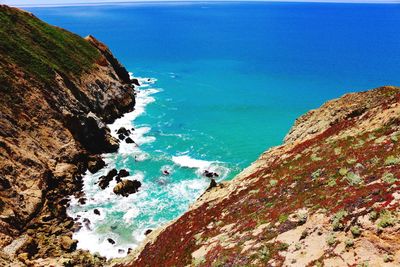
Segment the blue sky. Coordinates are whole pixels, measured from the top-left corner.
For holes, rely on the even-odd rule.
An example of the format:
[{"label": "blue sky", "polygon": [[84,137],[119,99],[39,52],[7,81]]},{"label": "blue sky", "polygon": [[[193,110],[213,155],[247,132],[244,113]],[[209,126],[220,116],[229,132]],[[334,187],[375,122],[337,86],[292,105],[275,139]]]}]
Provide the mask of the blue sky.
[{"label": "blue sky", "polygon": [[[33,0],[35,1],[29,0],[0,0],[0,4],[5,4],[17,6],[21,6],[44,5],[58,5],[67,4],[67,5],[74,4],[93,3],[116,2],[146,2],[169,1],[167,0],[156,0],[158,1],[150,0],[141,0],[137,1],[127,0]],[[303,2],[341,2],[362,3],[385,3],[389,2],[394,3],[400,3],[400,0],[255,0],[258,1],[264,1],[268,2],[277,1]],[[175,2],[180,2],[179,0],[175,0]],[[203,1],[199,0],[197,1]],[[235,1],[241,1],[237,0]]]}]

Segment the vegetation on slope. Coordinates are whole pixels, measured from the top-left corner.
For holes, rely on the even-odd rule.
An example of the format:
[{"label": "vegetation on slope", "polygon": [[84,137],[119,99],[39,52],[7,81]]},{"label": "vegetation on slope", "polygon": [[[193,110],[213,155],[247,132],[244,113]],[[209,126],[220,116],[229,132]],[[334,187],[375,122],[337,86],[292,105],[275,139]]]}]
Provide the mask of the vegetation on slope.
[{"label": "vegetation on slope", "polygon": [[[219,189],[213,189],[215,195],[221,194],[214,200],[205,201],[185,214],[161,233],[153,243],[148,243],[137,259],[126,266],[283,266],[343,266],[369,263],[373,266],[399,263],[399,218],[400,197],[398,192],[400,187],[400,89],[393,87],[385,87],[363,93],[348,95],[341,100],[329,102],[325,118],[321,109],[313,111],[320,123],[335,116],[340,117],[323,130],[304,139],[268,151],[258,161],[258,167]],[[360,106],[346,109],[358,101]],[[231,193],[223,193],[227,186]]]},{"label": "vegetation on slope", "polygon": [[32,14],[8,7],[0,4],[0,90],[9,90],[15,76],[14,69],[9,66],[17,66],[22,68],[21,71],[30,78],[35,78],[40,82],[49,84],[54,82],[55,71],[68,77],[77,76],[84,72],[89,70],[100,56],[99,50],[77,35],[57,27],[52,26],[38,19]]}]

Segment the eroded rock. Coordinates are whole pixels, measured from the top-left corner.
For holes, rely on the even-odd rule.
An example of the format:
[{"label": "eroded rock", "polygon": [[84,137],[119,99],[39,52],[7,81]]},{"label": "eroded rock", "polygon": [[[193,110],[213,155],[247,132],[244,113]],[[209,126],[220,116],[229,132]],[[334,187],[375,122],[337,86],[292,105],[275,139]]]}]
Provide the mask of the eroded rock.
[{"label": "eroded rock", "polygon": [[129,195],[137,192],[141,185],[141,182],[140,182],[136,180],[131,180],[125,179],[120,182],[114,187],[113,192],[118,195],[121,195],[126,197],[129,196]]}]

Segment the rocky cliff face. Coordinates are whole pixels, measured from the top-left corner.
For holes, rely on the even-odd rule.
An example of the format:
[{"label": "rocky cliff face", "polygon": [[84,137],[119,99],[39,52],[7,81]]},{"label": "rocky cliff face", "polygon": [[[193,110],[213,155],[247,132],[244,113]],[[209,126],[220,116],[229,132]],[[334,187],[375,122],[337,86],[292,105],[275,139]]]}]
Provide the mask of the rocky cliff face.
[{"label": "rocky cliff face", "polygon": [[[39,258],[60,257],[68,258],[63,262],[91,266],[103,260],[84,254],[67,254],[73,251],[76,244],[71,238],[74,222],[66,216],[67,197],[79,190],[81,173],[87,169],[88,165],[95,166],[99,158],[96,154],[117,151],[119,142],[111,136],[105,124],[111,122],[124,113],[132,110],[135,104],[134,87],[125,68],[117,61],[106,46],[91,36],[85,39],[59,28],[48,25],[30,14],[21,10],[0,5],[0,249],[0,266],[17,266],[26,264],[41,265]],[[43,266],[50,266],[47,261]]]},{"label": "rocky cliff face", "polygon": [[145,244],[128,258],[112,262],[116,266],[400,266],[400,232],[399,215],[400,193],[400,87],[383,87],[369,91],[346,95],[339,99],[331,101],[299,118],[281,146],[273,148],[264,153],[253,165],[246,169],[231,182],[223,183],[207,192],[182,216],[162,229],[150,234]]}]

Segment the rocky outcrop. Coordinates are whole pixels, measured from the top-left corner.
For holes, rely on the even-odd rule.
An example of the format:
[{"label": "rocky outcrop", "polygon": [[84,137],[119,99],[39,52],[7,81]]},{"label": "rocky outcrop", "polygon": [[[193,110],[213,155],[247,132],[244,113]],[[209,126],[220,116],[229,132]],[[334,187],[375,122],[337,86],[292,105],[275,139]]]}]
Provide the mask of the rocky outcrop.
[{"label": "rocky outcrop", "polygon": [[113,192],[117,195],[121,195],[125,197],[129,196],[131,194],[138,192],[138,190],[141,186],[141,184],[139,181],[135,180],[132,180],[124,179],[117,183],[113,189]]},{"label": "rocky outcrop", "polygon": [[387,86],[365,92],[346,95],[339,99],[330,101],[318,109],[311,111],[299,118],[281,146],[268,150],[254,163],[231,181],[220,184],[204,193],[184,215],[162,228],[150,233],[142,246],[122,260],[114,260],[111,264],[115,266],[354,266],[358,265],[379,266],[400,266],[400,88]]},{"label": "rocky outcrop", "polygon": [[[0,88],[0,247],[4,253],[0,253],[0,266],[18,266],[29,263],[34,266],[49,266],[55,264],[48,259],[63,255],[63,263],[70,262],[80,266],[83,260],[96,266],[105,259],[92,256],[86,252],[74,251],[75,241],[71,240],[71,230],[75,224],[66,214],[67,196],[79,191],[81,184],[81,174],[89,167],[90,171],[95,172],[104,165],[95,154],[117,151],[119,142],[111,136],[106,124],[111,122],[126,112],[133,110],[135,102],[134,87],[125,68],[118,62],[106,46],[91,36],[85,39],[62,29],[48,25],[31,14],[18,9],[0,5]],[[16,252],[11,255],[5,251],[11,251],[10,245]]]}]

